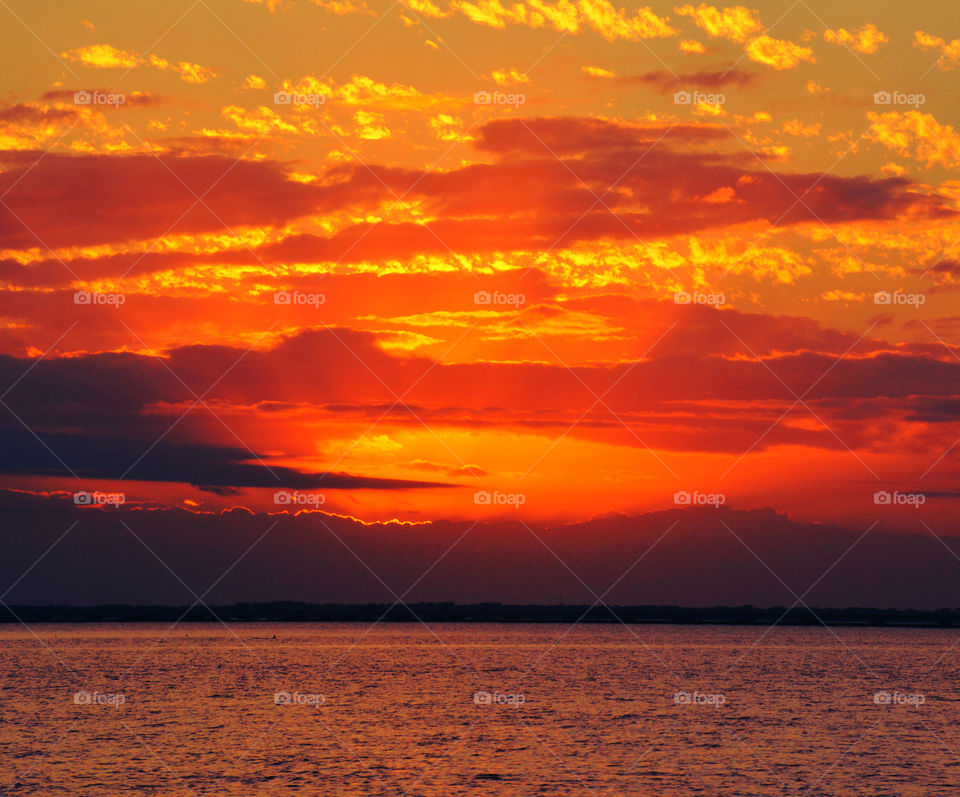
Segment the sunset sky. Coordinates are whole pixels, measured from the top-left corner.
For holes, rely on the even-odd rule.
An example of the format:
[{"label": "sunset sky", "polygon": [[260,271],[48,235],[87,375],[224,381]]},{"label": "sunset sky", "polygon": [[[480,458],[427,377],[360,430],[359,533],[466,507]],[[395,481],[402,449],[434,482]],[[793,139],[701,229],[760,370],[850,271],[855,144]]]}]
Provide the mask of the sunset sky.
[{"label": "sunset sky", "polygon": [[[954,517],[960,489],[960,101],[960,21],[954,3],[759,2],[733,7],[663,3],[623,6],[603,0],[264,0],[203,0],[148,4],[8,0],[0,9],[5,33],[0,128],[0,487],[63,501],[78,491],[121,492],[128,507],[287,512],[276,491],[322,495],[322,511],[366,521],[519,518],[556,521],[674,508],[676,492],[722,495],[728,508],[771,507],[807,521],[935,523]],[[923,507],[877,505],[877,491],[924,496]]]}]

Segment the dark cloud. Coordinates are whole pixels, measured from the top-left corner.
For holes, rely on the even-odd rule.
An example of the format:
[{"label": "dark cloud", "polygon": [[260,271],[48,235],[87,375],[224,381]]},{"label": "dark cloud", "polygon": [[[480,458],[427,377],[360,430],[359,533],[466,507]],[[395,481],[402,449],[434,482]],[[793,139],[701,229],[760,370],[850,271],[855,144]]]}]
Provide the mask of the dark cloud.
[{"label": "dark cloud", "polygon": [[[193,604],[191,590],[211,604],[285,600],[352,603],[393,602],[401,594],[407,602],[593,603],[600,594],[612,605],[722,605],[791,606],[802,594],[807,605],[825,607],[865,606],[928,609],[956,606],[957,561],[943,546],[960,556],[960,539],[943,530],[940,541],[928,533],[896,533],[864,529],[798,522],[771,510],[673,510],[632,517],[617,515],[561,526],[436,521],[427,525],[363,524],[325,514],[268,515],[239,511],[201,515],[177,509],[143,511],[127,506],[110,510],[76,508],[65,498],[47,498],[0,492],[0,506],[9,520],[0,527],[0,583],[17,585],[4,599],[8,604]],[[80,522],[55,544],[74,521]]]},{"label": "dark cloud", "polygon": [[916,268],[915,271],[922,274],[927,273],[935,273],[956,275],[960,275],[960,261],[953,259],[944,259],[927,268],[921,267]]},{"label": "dark cloud", "polygon": [[476,146],[479,150],[503,155],[525,153],[540,156],[548,149],[560,157],[609,150],[636,149],[642,151],[655,142],[676,143],[709,143],[732,138],[730,131],[718,125],[689,123],[667,124],[635,124],[578,117],[542,117],[523,119],[501,119],[490,122],[480,128]]},{"label": "dark cloud", "polygon": [[[41,95],[41,99],[52,102],[74,103],[77,92],[91,94],[97,93],[104,94],[115,94],[119,92],[104,89],[86,88],[84,89],[59,89],[48,91]],[[141,91],[123,92],[124,102],[117,108],[142,107],[153,107],[163,104],[164,100],[158,95]]]},{"label": "dark cloud", "polygon": [[[791,444],[825,448],[895,446],[908,442],[894,433],[878,438],[873,423],[951,422],[960,386],[960,363],[924,344],[892,351],[890,345],[868,337],[851,349],[858,336],[784,318],[649,302],[630,311],[659,335],[673,317],[676,323],[653,355],[639,361],[567,366],[560,362],[435,362],[426,357],[392,355],[380,347],[375,333],[341,328],[303,330],[264,350],[225,345],[188,345],[169,350],[164,357],[111,353],[32,360],[0,356],[0,384],[14,385],[4,400],[23,421],[49,442],[59,435],[77,435],[63,440],[78,457],[106,457],[105,464],[90,460],[91,472],[116,478],[152,440],[164,435],[181,415],[186,414],[165,439],[173,443],[235,444],[203,406],[188,413],[197,395],[255,422],[292,410],[371,422],[388,412],[391,423],[426,423],[480,428],[495,423],[544,430],[567,429],[583,415],[574,433],[622,445],[638,445],[621,420],[634,426],[649,445],[668,450],[743,451],[762,436],[760,447]],[[219,476],[207,475],[207,459],[164,458],[162,447],[142,462],[135,478],[244,486],[256,483],[248,468],[237,463],[251,455],[243,450],[225,459],[222,450],[215,452]],[[794,401],[800,395],[832,426],[785,423],[762,435]],[[42,445],[23,437],[23,445],[32,445],[42,460],[10,458],[9,469],[19,461],[28,473],[52,467]],[[18,420],[5,415],[0,425],[23,436]],[[136,442],[132,449],[117,449],[114,438]],[[799,406],[793,412],[809,421],[807,409]],[[602,394],[606,408],[593,406]],[[767,358],[759,363],[750,352]]]},{"label": "dark cloud", "polygon": [[198,443],[172,443],[165,440],[94,437],[76,434],[45,433],[42,444],[33,433],[23,428],[0,427],[0,473],[12,475],[75,476],[88,479],[183,483],[220,495],[238,494],[231,488],[265,488],[303,490],[332,489],[407,489],[447,486],[440,483],[364,477],[341,473],[311,473],[256,461],[258,454],[244,448]]},{"label": "dark cloud", "polygon": [[[324,190],[290,180],[277,164],[264,161],[241,161],[214,155],[190,158],[144,155],[65,155],[50,153],[41,158],[10,152],[0,154],[0,160],[6,167],[0,175],[0,194],[9,191],[0,210],[0,247],[14,249],[84,245],[135,240],[150,240],[168,233],[194,233],[223,230],[225,226],[280,224],[323,207]],[[196,196],[203,196],[203,204],[196,203]]]},{"label": "dark cloud", "polygon": [[731,67],[725,70],[711,71],[707,70],[690,73],[675,73],[664,70],[651,71],[640,75],[616,77],[616,82],[631,84],[643,84],[648,85],[665,94],[682,89],[700,88],[705,89],[717,89],[729,86],[746,87],[758,80],[759,74]]},{"label": "dark cloud", "polygon": [[[907,214],[943,219],[956,215],[942,196],[917,191],[908,179],[781,173],[756,168],[755,157],[738,146],[700,151],[698,147],[733,142],[729,130],[712,124],[631,125],[594,119],[535,118],[495,120],[481,128],[476,147],[497,157],[494,163],[477,163],[442,172],[376,166],[335,166],[310,185],[289,179],[283,165],[268,161],[237,161],[223,156],[49,155],[36,164],[21,154],[6,154],[9,169],[0,174],[0,190],[17,183],[0,215],[0,245],[10,248],[74,245],[151,239],[167,232],[202,232],[243,225],[278,225],[307,214],[352,208],[370,213],[400,197],[421,204],[434,219],[429,223],[354,223],[330,235],[301,234],[257,248],[255,252],[229,251],[195,256],[193,263],[351,262],[409,258],[415,255],[546,249],[599,240],[646,240],[762,220],[783,225],[891,219]],[[37,285],[48,284],[58,270],[49,262],[24,267],[9,261],[1,266],[8,277]],[[94,267],[116,275],[135,263],[137,256],[117,255]],[[144,268],[184,265],[188,257],[149,255]],[[201,206],[184,184],[199,195],[210,189]]]},{"label": "dark cloud", "polygon": [[56,108],[20,103],[0,108],[0,126],[16,125],[21,126],[44,126],[53,123],[74,121],[80,116],[75,109],[63,108]]}]

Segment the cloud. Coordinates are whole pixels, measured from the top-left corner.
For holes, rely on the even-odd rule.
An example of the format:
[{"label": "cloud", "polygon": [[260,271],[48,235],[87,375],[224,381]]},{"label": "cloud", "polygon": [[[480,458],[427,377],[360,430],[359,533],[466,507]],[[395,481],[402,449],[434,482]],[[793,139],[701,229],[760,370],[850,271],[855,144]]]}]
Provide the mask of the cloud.
[{"label": "cloud", "polygon": [[746,46],[745,51],[751,60],[771,66],[778,71],[795,68],[802,61],[815,62],[815,58],[811,49],[788,41],[777,39],[764,35],[750,40]]},{"label": "cloud", "polygon": [[535,28],[547,28],[570,34],[576,34],[586,30],[592,30],[608,41],[626,40],[631,41],[677,36],[678,31],[669,24],[669,19],[658,15],[649,6],[638,8],[631,17],[622,9],[618,9],[608,0],[558,0],[554,3],[537,0],[522,0],[506,6],[498,0],[452,0],[441,6],[427,0],[415,0],[406,4],[415,17],[447,18],[455,14],[461,14],[474,23],[501,30],[513,25]]},{"label": "cloud", "polygon": [[114,93],[107,89],[90,88],[86,89],[57,89],[44,92],[41,102],[25,102],[9,105],[0,102],[0,160],[8,151],[57,150],[120,152],[130,151],[134,146],[127,139],[136,140],[128,127],[111,124],[114,113],[128,113],[131,109],[154,108],[165,102],[159,95],[141,91]]},{"label": "cloud", "polygon": [[756,73],[748,72],[731,67],[723,71],[701,71],[693,73],[675,73],[664,70],[651,71],[640,75],[615,78],[622,83],[642,83],[650,85],[660,92],[666,94],[682,88],[697,88],[710,89],[733,85],[743,88],[753,83],[757,77]]},{"label": "cloud", "polygon": [[91,68],[114,69],[124,68],[129,69],[134,68],[140,64],[141,60],[137,53],[119,49],[108,44],[94,44],[62,52],[61,56]]},{"label": "cloud", "polygon": [[474,479],[490,475],[487,471],[476,465],[453,466],[422,460],[416,460],[408,464],[415,469],[433,472],[442,473],[450,477],[459,478],[469,477]]},{"label": "cloud", "polygon": [[128,506],[102,511],[73,507],[68,497],[1,492],[0,505],[7,520],[0,529],[0,579],[15,586],[4,600],[11,605],[94,605],[113,604],[192,605],[200,593],[211,606],[248,601],[302,601],[324,603],[392,603],[400,593],[408,603],[427,602],[546,604],[593,604],[598,594],[610,605],[791,606],[799,594],[813,607],[874,606],[930,610],[953,605],[956,561],[943,548],[960,553],[960,540],[950,534],[904,533],[803,522],[769,509],[672,510],[638,515],[612,515],[574,524],[436,522],[417,526],[382,523],[362,524],[352,519],[316,513],[282,516],[246,512],[202,513],[178,509],[141,510]]},{"label": "cloud", "polygon": [[377,13],[371,9],[361,0],[310,0],[316,5],[331,13],[338,15],[357,14],[361,14],[369,16],[377,16]]},{"label": "cloud", "polygon": [[934,49],[941,51],[941,56],[938,62],[941,68],[948,69],[960,62],[960,39],[956,39],[949,42],[940,37],[917,30],[914,35],[914,46],[926,50]]},{"label": "cloud", "polygon": [[504,87],[519,84],[526,84],[530,82],[529,76],[515,68],[505,68],[492,71],[489,76],[496,84]]},{"label": "cloud", "polygon": [[241,89],[248,90],[264,90],[267,86],[266,80],[262,77],[255,74],[249,74],[241,85]]},{"label": "cloud", "polygon": [[89,68],[104,69],[131,69],[143,66],[176,73],[185,82],[192,84],[204,84],[218,76],[213,70],[196,63],[186,61],[172,62],[155,54],[140,55],[133,51],[123,50],[108,44],[93,44],[62,52],[60,56]]},{"label": "cloud", "polygon": [[54,107],[30,103],[19,103],[0,108],[0,150],[34,150],[39,146],[57,139],[65,134],[71,127],[79,122],[85,109]]},{"label": "cloud", "polygon": [[745,42],[751,35],[761,32],[764,28],[756,12],[742,6],[727,7],[722,9],[702,3],[696,7],[689,4],[676,8],[676,13],[690,17],[698,27],[714,38],[726,38],[739,43]]},{"label": "cloud", "polygon": [[517,154],[542,155],[552,152],[562,156],[623,149],[646,149],[655,142],[664,141],[668,144],[675,141],[708,142],[731,137],[730,131],[725,128],[699,124],[633,123],[610,120],[570,117],[542,117],[522,120],[502,119],[489,122],[480,128],[475,146],[480,150],[504,156]]},{"label": "cloud", "polygon": [[684,54],[702,54],[706,53],[706,47],[702,42],[691,39],[684,39],[679,42],[678,49]]},{"label": "cloud", "polygon": [[[415,256],[546,250],[602,240],[649,240],[756,221],[787,225],[897,218],[908,212],[916,218],[947,219],[955,215],[945,197],[918,188],[904,177],[879,179],[753,169],[754,156],[735,149],[725,156],[720,146],[732,137],[729,128],[702,123],[644,124],[562,117],[496,120],[481,127],[473,143],[495,160],[435,172],[372,164],[334,166],[313,181],[292,180],[281,164],[267,160],[237,161],[221,156],[47,156],[33,167],[28,153],[6,155],[10,168],[0,174],[0,187],[16,185],[6,199],[11,212],[0,211],[0,245],[10,249],[77,246],[139,240],[147,246],[159,235],[210,233],[247,226],[268,230],[302,217],[336,213],[343,219],[326,234],[306,232],[254,241],[252,253],[240,245],[195,253],[195,263],[306,263],[404,260]],[[420,215],[388,213],[381,222],[349,220],[391,211],[399,196]],[[388,134],[373,114],[358,119],[374,137]],[[34,273],[15,263],[0,264],[11,275]],[[200,196],[209,189],[201,206],[184,183]],[[37,282],[52,266],[37,267]],[[164,262],[158,255],[147,262]]]},{"label": "cloud", "polygon": [[224,230],[224,226],[278,224],[324,207],[323,189],[290,180],[277,164],[266,161],[240,161],[216,155],[178,158],[165,155],[64,155],[49,153],[38,161],[32,152],[19,155],[0,153],[6,168],[0,175],[0,191],[12,187],[0,212],[0,248],[15,249],[70,246],[136,240],[151,240],[164,234]]},{"label": "cloud", "polygon": [[[610,410],[638,425],[647,443],[663,450],[745,451],[798,395],[813,387],[806,398],[841,426],[840,437],[848,446],[897,449],[918,438],[891,433],[878,440],[874,428],[861,422],[865,407],[894,430],[921,397],[951,398],[960,395],[960,365],[938,347],[894,348],[884,342],[824,328],[805,320],[655,303],[581,303],[529,313],[505,342],[515,361],[436,363],[428,357],[390,354],[379,345],[377,334],[341,328],[303,331],[261,350],[221,345],[181,346],[166,353],[163,364],[155,356],[102,354],[44,359],[0,358],[1,383],[11,384],[28,372],[4,400],[23,421],[38,432],[71,467],[114,479],[177,421],[172,434],[133,471],[134,478],[261,487],[270,474],[252,462],[252,452],[216,444],[224,429],[201,408],[178,422],[194,401],[189,386],[228,416],[244,412],[245,438],[254,449],[277,448],[273,416],[287,405],[369,422],[392,408],[393,424],[477,427],[494,422],[500,427],[567,430],[601,394]],[[532,324],[543,338],[562,333],[566,321],[576,335],[620,333],[609,342],[657,337],[670,327],[655,356],[639,362],[626,356],[610,364],[531,361],[543,345],[522,331]],[[0,425],[8,437],[6,469],[24,473],[61,472],[57,460],[10,415]],[[843,446],[827,428],[782,425],[762,440],[762,448],[788,443],[835,451]],[[600,435],[617,445],[638,445],[614,418],[604,413],[575,430],[574,435]],[[285,456],[306,455],[303,441],[291,438],[285,446]],[[85,435],[63,433],[64,428],[83,428]]]},{"label": "cloud", "polygon": [[779,71],[796,67],[802,61],[816,62],[811,49],[788,41],[774,38],[768,35],[756,12],[742,6],[719,8],[702,3],[696,7],[689,4],[675,9],[678,14],[690,17],[698,27],[714,38],[722,38],[744,45],[744,51],[751,60],[770,66]]},{"label": "cloud", "polygon": [[[60,89],[47,91],[41,95],[41,99],[52,102],[74,104],[75,96],[78,92],[90,94],[99,93],[107,94],[111,93],[104,89],[87,88],[89,89]],[[123,94],[125,100],[121,108],[132,107],[153,107],[163,104],[163,99],[159,96],[150,92],[135,91]]]},{"label": "cloud", "polygon": [[462,99],[451,95],[423,93],[410,84],[380,82],[365,75],[353,74],[348,81],[339,84],[331,78],[319,79],[312,75],[305,75],[296,80],[284,79],[280,87],[285,91],[322,95],[329,101],[368,110],[372,107],[379,111],[387,110],[400,111],[422,111],[441,106],[448,110],[451,105],[462,104]]},{"label": "cloud", "polygon": [[612,71],[603,68],[590,65],[586,65],[581,68],[584,73],[591,77],[600,78],[615,78],[616,74]]},{"label": "cloud", "polygon": [[287,4],[285,0],[244,0],[244,2],[263,5],[272,13],[282,8]]},{"label": "cloud", "polygon": [[314,473],[267,463],[257,454],[244,448],[197,443],[174,443],[164,440],[98,437],[57,433],[44,434],[44,446],[25,428],[0,428],[0,473],[8,474],[70,477],[74,473],[84,479],[182,483],[221,495],[236,494],[236,488],[263,488],[297,490],[338,490],[361,489],[389,490],[445,487],[442,483],[365,477],[342,473]]},{"label": "cloud", "polygon": [[960,164],[960,135],[952,125],[942,124],[931,114],[913,110],[905,112],[894,111],[886,113],[868,112],[867,117],[871,124],[865,136],[867,140],[873,141],[904,156],[911,156],[928,166],[939,165],[952,170]]},{"label": "cloud", "polygon": [[866,23],[860,28],[852,32],[844,28],[835,29],[825,29],[823,36],[825,41],[850,47],[857,52],[867,54],[875,53],[880,45],[890,41],[889,37],[881,31],[872,23]]}]

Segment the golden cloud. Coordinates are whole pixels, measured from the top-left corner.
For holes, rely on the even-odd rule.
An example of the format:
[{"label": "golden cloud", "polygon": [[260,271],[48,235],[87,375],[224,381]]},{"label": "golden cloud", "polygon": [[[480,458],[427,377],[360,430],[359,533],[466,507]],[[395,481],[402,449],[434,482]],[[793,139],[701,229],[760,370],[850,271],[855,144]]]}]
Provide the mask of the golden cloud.
[{"label": "golden cloud", "polygon": [[689,4],[676,8],[676,13],[692,18],[695,24],[713,38],[726,38],[742,44],[752,35],[763,31],[764,27],[755,12],[743,6],[728,7],[721,9],[702,3],[696,7]]},{"label": "golden cloud", "polygon": [[475,23],[503,30],[511,24],[533,28],[549,28],[560,32],[576,34],[584,30],[592,30],[607,40],[634,40],[673,37],[679,32],[669,25],[668,18],[659,16],[649,7],[638,8],[631,17],[624,9],[618,9],[608,0],[558,0],[553,4],[539,0],[523,0],[507,6],[497,0],[453,0],[443,8],[430,0],[407,0],[405,6],[418,16],[434,18],[447,18],[459,12]]},{"label": "golden cloud", "polygon": [[960,61],[960,39],[955,39],[947,43],[943,38],[917,30],[915,33],[914,46],[927,50],[932,49],[940,50],[942,54],[939,63],[942,69],[949,68]]},{"label": "golden cloud", "polygon": [[154,54],[144,57],[132,51],[120,49],[108,44],[94,44],[62,52],[60,56],[89,68],[106,69],[117,69],[122,68],[131,69],[141,66],[148,66],[164,71],[176,72],[184,82],[194,84],[204,84],[215,78],[216,74],[213,70],[196,63],[185,61],[174,63]]},{"label": "golden cloud", "polygon": [[748,57],[753,61],[771,66],[778,71],[796,67],[802,61],[815,62],[815,58],[811,49],[786,40],[775,39],[767,35],[763,35],[750,40],[745,48]]},{"label": "golden cloud", "polygon": [[680,53],[689,54],[702,54],[706,52],[706,48],[703,43],[693,39],[685,39],[680,41],[679,46]]},{"label": "golden cloud", "polygon": [[876,52],[880,44],[886,43],[890,41],[889,37],[878,29],[875,24],[867,23],[858,30],[851,32],[844,28],[824,30],[824,40],[828,42],[848,46],[859,53],[871,54]]},{"label": "golden cloud", "polygon": [[960,163],[960,136],[953,126],[940,124],[933,115],[914,110],[903,113],[899,112],[880,113],[870,112],[866,115],[872,124],[864,137],[904,156],[911,156],[929,166],[937,164],[947,168],[956,168]]}]

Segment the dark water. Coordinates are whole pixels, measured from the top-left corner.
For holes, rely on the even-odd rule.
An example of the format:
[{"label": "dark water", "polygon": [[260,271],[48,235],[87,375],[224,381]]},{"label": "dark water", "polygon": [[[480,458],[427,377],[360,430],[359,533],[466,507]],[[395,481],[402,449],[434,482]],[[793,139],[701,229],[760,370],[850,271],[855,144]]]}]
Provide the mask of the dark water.
[{"label": "dark water", "polygon": [[955,795],[960,793],[960,673],[957,631],[708,627],[512,625],[234,624],[130,625],[3,627],[0,638],[0,793],[58,795],[130,794],[551,795],[780,795]]}]

